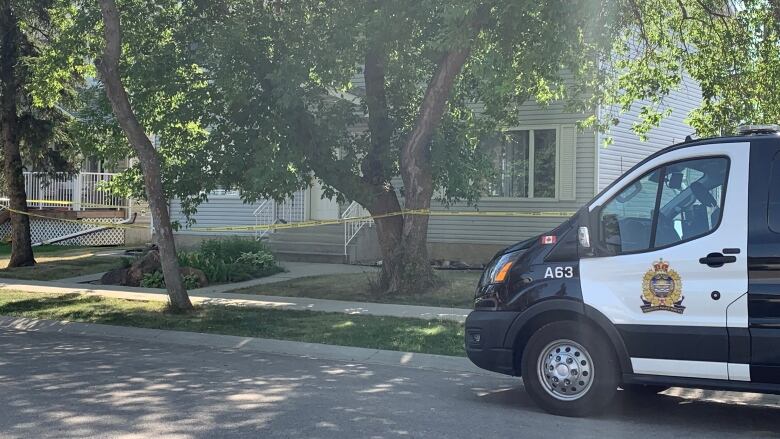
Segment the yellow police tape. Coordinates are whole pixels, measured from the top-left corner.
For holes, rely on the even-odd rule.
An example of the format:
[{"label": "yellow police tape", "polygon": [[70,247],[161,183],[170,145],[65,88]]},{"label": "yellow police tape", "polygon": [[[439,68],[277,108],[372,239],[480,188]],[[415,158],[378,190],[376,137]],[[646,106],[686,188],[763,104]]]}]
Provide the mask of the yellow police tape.
[{"label": "yellow police tape", "polygon": [[[404,210],[378,215],[369,215],[335,219],[302,221],[298,222],[283,222],[270,224],[230,226],[191,227],[186,230],[202,232],[237,232],[260,231],[290,229],[342,224],[350,222],[368,221],[398,216],[418,215],[460,217],[524,217],[547,218],[568,218],[576,212],[558,211],[519,212],[515,211],[435,211],[428,209],[418,209],[416,210]],[[22,211],[3,206],[2,209],[15,213],[37,218],[73,223],[93,225],[99,227],[122,229],[149,228],[145,225],[108,223],[96,221],[63,218]],[[69,201],[51,200],[28,200],[28,204],[45,204],[70,205],[75,203]],[[89,203],[81,203],[81,207],[106,208],[125,208],[128,206],[116,205],[105,205]]]}]

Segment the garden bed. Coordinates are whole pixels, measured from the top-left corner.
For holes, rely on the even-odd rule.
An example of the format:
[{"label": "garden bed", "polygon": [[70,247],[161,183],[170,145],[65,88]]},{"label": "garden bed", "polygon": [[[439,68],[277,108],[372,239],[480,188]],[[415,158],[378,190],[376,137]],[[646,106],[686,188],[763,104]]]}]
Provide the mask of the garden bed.
[{"label": "garden bed", "polygon": [[[177,256],[184,284],[187,289],[199,288],[210,285],[240,282],[263,277],[284,271],[276,262],[274,257],[264,244],[256,241],[236,238],[204,241],[197,250],[180,252]],[[107,272],[101,279],[100,284],[153,288],[166,288],[158,251],[152,248],[139,253],[134,251],[134,259],[128,261],[127,266]]]}]

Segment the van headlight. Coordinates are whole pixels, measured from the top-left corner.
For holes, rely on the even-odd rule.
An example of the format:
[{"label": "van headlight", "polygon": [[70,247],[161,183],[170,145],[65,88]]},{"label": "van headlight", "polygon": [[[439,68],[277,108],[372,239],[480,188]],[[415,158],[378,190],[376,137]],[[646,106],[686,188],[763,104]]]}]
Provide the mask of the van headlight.
[{"label": "van headlight", "polygon": [[510,270],[523,251],[516,251],[502,255],[490,263],[483,274],[480,284],[482,286],[492,284],[498,284],[506,282]]}]

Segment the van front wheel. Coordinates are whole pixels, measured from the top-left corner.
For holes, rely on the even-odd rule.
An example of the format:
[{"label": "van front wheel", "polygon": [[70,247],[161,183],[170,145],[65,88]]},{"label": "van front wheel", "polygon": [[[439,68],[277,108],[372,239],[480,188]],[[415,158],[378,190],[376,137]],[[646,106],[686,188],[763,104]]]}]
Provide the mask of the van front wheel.
[{"label": "van front wheel", "polygon": [[545,410],[554,414],[566,416],[584,416],[595,412],[607,405],[612,399],[617,390],[619,379],[617,360],[609,343],[601,334],[587,325],[571,321],[561,321],[548,324],[537,330],[531,337],[526,346],[522,356],[521,370],[526,390],[534,401]]}]

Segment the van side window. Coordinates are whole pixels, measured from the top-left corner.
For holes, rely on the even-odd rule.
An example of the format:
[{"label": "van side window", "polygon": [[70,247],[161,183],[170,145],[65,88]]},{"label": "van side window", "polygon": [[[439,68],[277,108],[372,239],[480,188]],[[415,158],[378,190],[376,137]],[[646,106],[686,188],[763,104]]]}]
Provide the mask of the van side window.
[{"label": "van side window", "polygon": [[772,163],[769,187],[768,214],[768,222],[770,230],[776,233],[780,233],[780,151],[775,156]]},{"label": "van side window", "polygon": [[642,251],[651,248],[651,239],[654,209],[655,207],[661,170],[657,169],[637,180],[624,189],[603,208],[600,215],[601,239],[611,253],[616,254],[626,252]]},{"label": "van side window", "polygon": [[665,175],[658,214],[654,247],[662,247],[703,236],[716,228],[721,220],[721,203],[728,165],[727,158],[711,158],[683,162],[666,166]]},{"label": "van side window", "polygon": [[600,238],[603,248],[610,254],[637,252],[668,246],[691,240],[709,233],[719,225],[728,169],[728,158],[717,157],[681,161],[662,166],[647,174],[625,188],[604,206],[600,214]]}]

